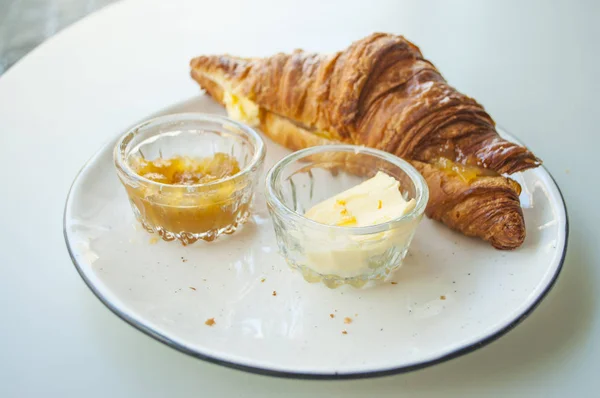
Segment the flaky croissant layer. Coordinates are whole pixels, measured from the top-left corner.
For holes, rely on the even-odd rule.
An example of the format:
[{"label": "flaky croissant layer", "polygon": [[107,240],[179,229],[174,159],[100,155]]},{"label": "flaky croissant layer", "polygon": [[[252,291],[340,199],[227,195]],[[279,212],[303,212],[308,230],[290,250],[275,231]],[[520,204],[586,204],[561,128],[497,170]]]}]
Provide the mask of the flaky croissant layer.
[{"label": "flaky croissant layer", "polygon": [[[525,226],[518,197],[520,189],[517,183],[495,173],[508,174],[537,166],[541,163],[528,149],[502,139],[496,132],[493,120],[477,102],[449,86],[435,67],[423,57],[419,49],[401,36],[377,33],[355,42],[346,50],[330,55],[315,54],[297,50],[290,54],[278,54],[269,58],[246,59],[229,56],[202,56],[191,60],[192,77],[216,100],[227,106],[230,115],[244,116],[251,112],[239,106],[256,106],[255,121],[268,136],[291,149],[340,142],[364,145],[384,150],[410,160],[426,178],[431,192],[427,215],[467,235],[483,238],[499,249],[512,249],[521,245],[525,236]],[[473,181],[467,183],[459,174],[440,169],[436,163],[441,158],[485,171]]]}]

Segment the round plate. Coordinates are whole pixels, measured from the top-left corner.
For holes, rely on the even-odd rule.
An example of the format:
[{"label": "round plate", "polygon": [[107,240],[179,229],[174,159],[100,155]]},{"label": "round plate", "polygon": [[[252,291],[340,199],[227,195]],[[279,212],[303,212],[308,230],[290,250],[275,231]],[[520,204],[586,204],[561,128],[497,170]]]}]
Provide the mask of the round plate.
[{"label": "round plate", "polygon": [[[566,249],[568,230],[566,210],[560,192],[548,172],[541,167],[516,176],[524,189],[521,197],[527,228],[527,238],[522,247],[512,252],[499,251],[482,241],[466,237],[426,218],[421,224],[402,268],[393,276],[393,280],[373,288],[359,290],[349,287],[331,290],[320,284],[307,284],[300,275],[290,270],[277,252],[273,231],[262,192],[257,193],[253,218],[239,232],[210,243],[201,242],[185,247],[177,243],[160,241],[137,225],[112,163],[112,150],[116,137],[88,162],[77,177],[68,196],[64,219],[65,239],[74,264],[84,280],[103,303],[121,318],[147,334],[187,354],[225,365],[259,373],[310,378],[366,377],[412,370],[455,357],[480,347],[505,333],[527,316],[548,292],[560,272]],[[223,112],[209,99],[202,96],[165,113],[176,113],[182,111]],[[267,140],[267,168],[289,151]],[[212,327],[205,323],[211,317],[216,322]]]}]

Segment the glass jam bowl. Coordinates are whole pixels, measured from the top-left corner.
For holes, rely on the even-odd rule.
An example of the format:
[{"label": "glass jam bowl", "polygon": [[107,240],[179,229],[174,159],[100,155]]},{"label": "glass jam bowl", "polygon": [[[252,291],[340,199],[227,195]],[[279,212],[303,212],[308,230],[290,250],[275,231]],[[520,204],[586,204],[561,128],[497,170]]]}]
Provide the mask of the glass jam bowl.
[{"label": "glass jam bowl", "polygon": [[[266,179],[266,194],[267,204],[272,217],[276,236],[280,252],[292,268],[298,270],[308,282],[323,282],[327,287],[334,288],[345,284],[360,287],[373,280],[383,280],[393,271],[399,268],[407,252],[416,229],[423,215],[428,199],[429,192],[425,181],[418,171],[407,162],[391,154],[370,148],[348,145],[328,145],[305,149],[291,154],[279,161],[268,173]],[[305,212],[314,206],[375,176],[379,170],[400,181],[401,196],[407,201],[415,199],[414,207],[405,214],[389,221],[373,225],[354,227],[321,224],[304,216]]]},{"label": "glass jam bowl", "polygon": [[[265,156],[264,142],[256,131],[247,126],[225,117],[195,113],[186,113],[158,117],[142,123],[128,130],[117,142],[113,155],[118,176],[126,190],[135,216],[148,232],[156,233],[166,241],[178,240],[185,245],[201,240],[211,241],[223,234],[231,234],[248,218],[257,180],[261,172]],[[219,179],[208,174],[203,178],[190,179],[180,178],[175,182],[153,177],[157,174],[144,174],[139,171],[154,165],[167,166],[172,176],[191,175],[186,168],[194,166],[197,173],[192,176],[202,175],[198,170],[208,173],[209,169],[215,174],[223,174]]]}]

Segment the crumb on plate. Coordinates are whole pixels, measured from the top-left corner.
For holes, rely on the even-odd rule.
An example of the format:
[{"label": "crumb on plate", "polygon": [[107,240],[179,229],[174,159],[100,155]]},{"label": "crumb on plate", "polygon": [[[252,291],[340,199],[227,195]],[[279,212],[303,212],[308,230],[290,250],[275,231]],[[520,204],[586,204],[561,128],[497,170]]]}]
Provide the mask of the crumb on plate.
[{"label": "crumb on plate", "polygon": [[344,323],[347,324],[353,323],[351,322],[353,321],[352,318],[348,317],[347,317],[344,318]]},{"label": "crumb on plate", "polygon": [[206,320],[205,323],[207,326],[211,326],[211,327],[215,325],[216,323],[214,318],[210,318]]},{"label": "crumb on plate", "polygon": [[277,292],[275,290],[272,292],[272,296],[277,296]]},{"label": "crumb on plate", "polygon": [[189,289],[196,291],[197,289],[194,287],[190,286]]},{"label": "crumb on plate", "polygon": [[441,295],[440,298],[440,300],[446,300],[446,296],[445,295]]}]

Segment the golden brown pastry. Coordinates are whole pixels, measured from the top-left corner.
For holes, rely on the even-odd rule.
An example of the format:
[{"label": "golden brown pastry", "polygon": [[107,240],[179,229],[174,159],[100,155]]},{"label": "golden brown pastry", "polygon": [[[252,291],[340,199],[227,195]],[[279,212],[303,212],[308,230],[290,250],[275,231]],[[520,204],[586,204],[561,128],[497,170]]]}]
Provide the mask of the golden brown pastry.
[{"label": "golden brown pastry", "polygon": [[541,163],[528,149],[502,139],[496,132],[493,120],[477,102],[449,86],[435,67],[423,57],[418,48],[401,36],[376,33],[352,44],[347,50],[330,55],[320,55],[297,50],[290,54],[279,54],[266,58],[248,59],[230,56],[202,56],[191,60],[192,77],[216,100],[226,106],[230,116],[258,126],[275,141],[291,149],[341,142],[368,146],[384,150],[410,160],[424,176],[430,188],[430,199],[426,215],[468,235],[481,237],[499,249],[513,249],[521,245],[525,237],[525,226],[519,200],[520,186],[514,181],[502,176],[537,166]]},{"label": "golden brown pastry", "polygon": [[449,177],[446,171],[432,165],[417,161],[411,162],[425,178],[430,189],[430,197],[426,212],[429,217],[441,221],[452,228],[459,230],[469,236],[476,236],[488,241],[495,247],[499,249],[513,249],[525,240],[525,228],[519,200],[521,189],[520,185],[511,179],[500,176],[479,176],[471,181],[455,176]]}]

